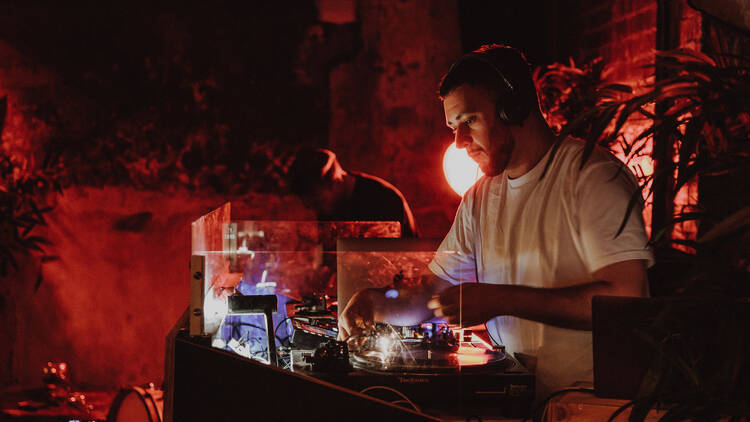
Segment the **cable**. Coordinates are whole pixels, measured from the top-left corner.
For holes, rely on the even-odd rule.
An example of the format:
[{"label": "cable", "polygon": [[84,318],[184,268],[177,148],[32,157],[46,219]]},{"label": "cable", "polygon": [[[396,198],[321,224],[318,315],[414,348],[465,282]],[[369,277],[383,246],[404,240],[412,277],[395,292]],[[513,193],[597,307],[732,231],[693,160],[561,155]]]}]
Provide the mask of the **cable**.
[{"label": "cable", "polygon": [[274,330],[274,333],[278,333],[279,327],[286,321],[291,319],[291,318],[287,316],[279,322],[276,326]]},{"label": "cable", "polygon": [[247,326],[261,330],[265,332],[267,330],[266,329],[257,325],[240,321],[237,321],[229,323],[235,327],[238,326]]},{"label": "cable", "polygon": [[[265,339],[262,337],[250,337],[247,331],[243,334],[240,334],[240,327],[244,326],[257,329],[267,334],[266,329],[251,323],[240,321],[234,321],[228,324],[232,327],[231,335],[234,339],[236,333],[242,343],[251,343],[254,345],[260,346],[260,350],[250,351],[250,356],[255,359],[258,360],[262,358],[268,361],[269,356],[267,348],[262,347]],[[277,355],[283,364],[282,368],[287,369],[291,366],[291,362],[284,359],[281,350],[277,349]],[[278,335],[274,335],[279,342],[281,347],[285,346],[285,341],[289,339],[290,335],[284,338],[280,338]],[[287,317],[277,325],[277,328],[286,320],[291,318]]]},{"label": "cable", "polygon": [[284,337],[282,338],[275,334],[276,340],[278,340],[281,346],[289,346],[291,345],[290,340],[289,340],[291,336]]},{"label": "cable", "polygon": [[393,392],[399,396],[404,399],[404,401],[411,405],[413,409],[419,413],[422,413],[421,409],[405,395],[399,391],[393,388],[385,386],[370,386],[360,391],[361,395],[369,391],[374,390],[381,389]]},{"label": "cable", "polygon": [[407,400],[402,399],[400,400],[396,400],[392,402],[389,403],[395,405],[405,404],[409,404],[415,411],[419,411],[418,408],[414,407],[413,403],[408,402]]},{"label": "cable", "polygon": [[291,317],[287,316],[279,322],[276,326],[274,330],[274,334],[276,338],[282,346],[286,346],[289,345],[290,341],[291,334],[284,337],[283,338],[278,336],[278,331],[280,326],[286,321],[291,319]]},{"label": "cable", "polygon": [[[240,335],[238,326],[247,326],[266,332],[266,329],[257,325],[250,323],[239,321],[235,321],[228,324],[232,326],[232,335],[233,337],[236,331],[238,337]],[[284,346],[286,341],[288,341],[290,336],[283,337],[279,337],[276,333],[276,331],[281,324],[286,320],[290,318],[287,317],[279,323],[274,331],[275,338],[279,341],[280,345]],[[261,339],[261,336],[256,338]]]},{"label": "cable", "polygon": [[[232,328],[230,336],[235,338],[235,333],[238,338],[244,338],[248,332],[245,332],[245,334],[240,334],[240,326],[249,326],[253,328],[259,329],[264,331],[265,330],[253,324],[240,322],[241,321],[237,321],[229,324]],[[255,339],[260,339],[260,337],[252,337]],[[247,339],[249,340],[251,337],[248,336]]]}]

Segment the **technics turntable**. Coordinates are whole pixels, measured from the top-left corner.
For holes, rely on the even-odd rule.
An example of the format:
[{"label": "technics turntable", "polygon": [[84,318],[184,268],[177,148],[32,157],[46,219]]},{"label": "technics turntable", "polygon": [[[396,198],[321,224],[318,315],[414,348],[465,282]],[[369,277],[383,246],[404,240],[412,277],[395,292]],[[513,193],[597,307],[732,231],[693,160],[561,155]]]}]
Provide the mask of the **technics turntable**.
[{"label": "technics turntable", "polygon": [[401,372],[431,374],[473,370],[485,370],[491,368],[502,369],[512,364],[502,348],[494,348],[475,335],[471,330],[462,330],[455,333],[447,324],[427,323],[414,327],[393,327],[387,324],[377,323],[375,329],[364,334],[350,338],[348,344],[351,351],[350,359],[353,367],[364,371],[388,373],[393,372]]},{"label": "technics turntable", "polygon": [[[292,371],[305,374],[389,401],[400,398],[420,410],[435,415],[459,414],[468,409],[487,416],[520,416],[528,413],[534,394],[534,377],[501,347],[493,347],[476,332],[469,329],[457,330],[445,323],[426,323],[412,327],[398,327],[377,323],[374,329],[353,337],[346,342],[329,341],[322,344],[316,351],[296,360]],[[341,361],[348,357],[348,364]]]}]

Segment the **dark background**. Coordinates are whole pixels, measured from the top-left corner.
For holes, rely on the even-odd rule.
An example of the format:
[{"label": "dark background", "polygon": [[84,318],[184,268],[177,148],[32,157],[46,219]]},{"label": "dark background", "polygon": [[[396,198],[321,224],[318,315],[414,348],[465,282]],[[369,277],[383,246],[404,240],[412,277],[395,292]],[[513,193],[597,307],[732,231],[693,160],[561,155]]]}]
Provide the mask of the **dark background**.
[{"label": "dark background", "polygon": [[[392,182],[406,195],[424,237],[440,238],[448,231],[460,199],[446,184],[442,171],[442,155],[452,140],[436,92],[440,76],[461,53],[495,41],[522,49],[534,67],[571,59],[581,64],[601,55],[612,67],[614,81],[637,83],[648,77],[656,43],[658,2],[654,0],[450,1],[417,0],[152,2],[54,2],[38,1],[5,1],[0,4],[0,95],[9,98],[1,151],[28,173],[44,167],[46,157],[58,159],[63,192],[47,198],[54,207],[40,233],[51,241],[44,254],[58,258],[43,264],[38,256],[24,256],[20,269],[0,282],[0,344],[11,346],[0,350],[0,385],[39,386],[41,367],[49,360],[67,360],[75,383],[104,386],[159,381],[163,374],[164,336],[188,304],[187,260],[190,253],[190,221],[229,200],[246,202],[257,219],[292,219],[309,216],[294,197],[287,195],[283,176],[293,149],[307,144],[333,147],[346,168],[368,172]],[[701,49],[701,16],[680,0],[673,20],[678,30],[678,45]]]}]

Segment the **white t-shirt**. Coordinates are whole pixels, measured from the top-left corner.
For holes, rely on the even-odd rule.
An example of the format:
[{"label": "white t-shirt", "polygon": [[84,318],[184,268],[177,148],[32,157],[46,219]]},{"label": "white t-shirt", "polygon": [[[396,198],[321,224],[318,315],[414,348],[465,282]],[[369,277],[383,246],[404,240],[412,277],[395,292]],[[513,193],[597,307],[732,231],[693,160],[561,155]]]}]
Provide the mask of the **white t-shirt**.
[{"label": "white t-shirt", "polygon": [[[634,208],[622,233],[615,236],[625,215],[628,202],[638,186],[628,167],[604,150],[597,147],[581,170],[580,166],[584,144],[579,140],[565,139],[557,151],[544,177],[540,179],[547,164],[551,149],[532,170],[515,179],[509,179],[506,173],[481,179],[464,195],[452,227],[438,250],[454,252],[437,254],[428,267],[434,274],[455,284],[479,281],[484,283],[518,285],[547,288],[568,286],[594,281],[593,273],[608,265],[627,260],[643,259],[653,263],[644,228],[641,204]],[[487,325],[494,340],[501,341],[510,353],[521,352],[537,356],[537,397],[570,386],[575,381],[593,381],[591,332],[560,328],[509,316],[491,319]]]}]

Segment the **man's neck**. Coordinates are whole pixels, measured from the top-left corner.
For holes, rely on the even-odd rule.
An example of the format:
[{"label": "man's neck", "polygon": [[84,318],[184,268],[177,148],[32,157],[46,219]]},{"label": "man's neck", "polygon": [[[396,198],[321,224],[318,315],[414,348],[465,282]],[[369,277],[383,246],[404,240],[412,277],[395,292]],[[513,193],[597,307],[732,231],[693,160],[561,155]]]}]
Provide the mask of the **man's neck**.
[{"label": "man's neck", "polygon": [[507,168],[506,173],[511,180],[522,176],[527,173],[537,165],[554,143],[555,137],[551,130],[547,125],[545,120],[539,114],[532,114],[524,123],[522,126],[513,128],[513,133],[516,143],[513,156]]}]

